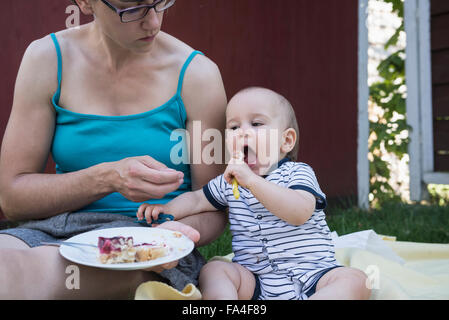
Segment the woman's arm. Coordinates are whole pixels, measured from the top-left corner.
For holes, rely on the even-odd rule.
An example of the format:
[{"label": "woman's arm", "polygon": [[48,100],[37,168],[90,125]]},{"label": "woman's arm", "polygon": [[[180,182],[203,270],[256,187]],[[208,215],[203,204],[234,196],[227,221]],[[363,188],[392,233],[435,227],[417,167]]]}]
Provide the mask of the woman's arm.
[{"label": "woman's arm", "polygon": [[0,160],[0,205],[6,217],[11,220],[42,219],[68,211],[74,211],[100,199],[111,192],[120,192],[130,200],[141,201],[151,198],[162,198],[166,193],[176,190],[182,182],[182,173],[174,171],[161,171],[167,167],[148,157],[138,157],[115,162],[102,164],[76,172],[64,174],[43,174],[49,156],[55,127],[55,112],[50,100],[57,87],[57,57],[51,38],[47,37],[33,42],[25,52],[17,77],[11,114],[4,136]]},{"label": "woman's arm", "polygon": [[[225,125],[225,112],[227,104],[226,94],[220,72],[215,63],[203,56],[196,56],[187,70],[183,88],[182,96],[186,106],[187,112],[187,129],[190,134],[191,142],[190,140],[191,151],[190,156],[192,184],[192,190],[199,190],[212,179],[224,172],[225,167],[224,160],[224,146],[223,141]],[[205,245],[213,241],[220,236],[227,224],[227,214],[215,211],[211,211],[189,216],[180,221],[191,226],[199,231],[201,235],[199,246]],[[217,147],[216,152],[220,152],[221,156],[215,154],[219,160],[218,163],[206,164],[203,153],[204,147],[214,142]],[[203,133],[209,129],[213,129],[220,134],[220,141],[202,141]],[[200,136],[193,135],[195,125],[195,130],[201,126]]]},{"label": "woman's arm", "polygon": [[43,218],[73,208],[82,206],[93,200],[101,198],[107,190],[99,177],[100,168],[92,168],[83,172],[61,176],[41,174],[44,170],[49,155],[55,124],[55,114],[51,105],[51,92],[56,91],[57,84],[56,79],[56,53],[52,49],[49,37],[34,42],[26,49],[17,77],[12,108],[8,124],[5,132],[2,146],[0,163],[1,205],[3,211],[7,218],[14,220],[34,219]]}]

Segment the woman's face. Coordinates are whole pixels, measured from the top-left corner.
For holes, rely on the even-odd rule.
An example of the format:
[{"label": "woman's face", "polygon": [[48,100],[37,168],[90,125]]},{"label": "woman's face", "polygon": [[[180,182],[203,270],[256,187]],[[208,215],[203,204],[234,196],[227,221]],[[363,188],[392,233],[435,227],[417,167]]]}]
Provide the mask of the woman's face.
[{"label": "woman's face", "polygon": [[[158,13],[152,8],[145,17],[135,21],[125,23],[121,22],[120,16],[110,8],[101,0],[91,0],[92,8],[94,12],[95,20],[105,35],[120,46],[135,52],[148,52],[153,47],[154,41],[161,28],[163,17],[163,12]],[[107,2],[118,9],[124,9],[146,4],[152,4],[154,0],[135,1],[127,0],[107,0]]]}]

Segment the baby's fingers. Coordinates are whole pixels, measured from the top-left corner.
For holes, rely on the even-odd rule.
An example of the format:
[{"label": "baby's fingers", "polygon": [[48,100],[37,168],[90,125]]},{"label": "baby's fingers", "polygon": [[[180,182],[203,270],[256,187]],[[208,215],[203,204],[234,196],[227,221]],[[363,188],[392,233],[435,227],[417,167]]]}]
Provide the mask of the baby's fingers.
[{"label": "baby's fingers", "polygon": [[136,215],[138,220],[143,220],[144,216],[144,213],[146,209],[148,206],[149,205],[145,203],[141,205],[139,206],[141,207],[139,207]]},{"label": "baby's fingers", "polygon": [[160,212],[161,214],[162,208],[160,206],[156,206],[154,207],[153,208],[152,213],[152,217],[154,220],[158,220],[159,216]]},{"label": "baby's fingers", "polygon": [[153,216],[153,214],[154,206],[148,206],[145,210],[145,218],[148,224],[151,224]]}]

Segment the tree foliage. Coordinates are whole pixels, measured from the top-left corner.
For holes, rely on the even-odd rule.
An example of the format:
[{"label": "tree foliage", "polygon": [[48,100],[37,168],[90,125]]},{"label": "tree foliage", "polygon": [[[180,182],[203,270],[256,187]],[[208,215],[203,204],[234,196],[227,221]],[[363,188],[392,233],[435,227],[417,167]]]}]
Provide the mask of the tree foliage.
[{"label": "tree foliage", "polygon": [[[410,129],[406,122],[406,93],[405,70],[405,50],[399,49],[393,53],[380,63],[377,69],[382,80],[372,84],[370,87],[370,100],[384,111],[378,116],[377,121],[370,121],[370,184],[371,202],[372,206],[381,206],[383,202],[394,200],[400,200],[400,195],[396,194],[389,182],[391,175],[390,169],[387,162],[382,159],[383,152],[392,153],[401,159],[407,154],[409,140],[408,135],[401,134]],[[397,44],[401,33],[404,32],[404,11],[403,0],[381,0],[392,5],[393,12],[402,20],[401,24],[385,45],[385,50]]]}]

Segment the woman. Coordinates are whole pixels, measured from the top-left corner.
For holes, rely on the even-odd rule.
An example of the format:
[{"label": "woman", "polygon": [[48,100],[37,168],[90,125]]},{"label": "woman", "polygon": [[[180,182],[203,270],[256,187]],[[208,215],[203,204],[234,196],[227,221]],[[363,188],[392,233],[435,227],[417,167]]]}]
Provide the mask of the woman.
[{"label": "woman", "polygon": [[[17,78],[13,106],[2,146],[0,167],[1,207],[8,219],[15,221],[29,221],[19,228],[3,231],[0,235],[0,298],[129,298],[141,282],[153,279],[167,281],[179,289],[188,282],[195,282],[203,261],[197,251],[181,261],[151,271],[117,272],[80,266],[80,290],[68,290],[65,284],[67,267],[71,264],[60,256],[57,248],[39,245],[41,241],[63,237],[94,229],[121,226],[136,226],[134,219],[138,206],[144,201],[167,202],[179,193],[200,188],[224,169],[220,165],[188,164],[173,165],[169,150],[179,141],[171,141],[169,133],[178,128],[192,129],[193,121],[201,121],[202,131],[211,128],[224,129],[224,115],[227,101],[219,70],[214,63],[182,42],[160,30],[165,10],[174,4],[174,0],[139,1],[115,0],[75,0],[82,12],[95,17],[94,21],[77,29],[64,30],[35,41],[26,50]],[[208,212],[177,222],[166,222],[161,227],[183,232],[199,245],[210,243],[221,233],[226,223],[226,216]],[[57,174],[42,174],[50,151],[56,163]]]}]

